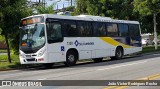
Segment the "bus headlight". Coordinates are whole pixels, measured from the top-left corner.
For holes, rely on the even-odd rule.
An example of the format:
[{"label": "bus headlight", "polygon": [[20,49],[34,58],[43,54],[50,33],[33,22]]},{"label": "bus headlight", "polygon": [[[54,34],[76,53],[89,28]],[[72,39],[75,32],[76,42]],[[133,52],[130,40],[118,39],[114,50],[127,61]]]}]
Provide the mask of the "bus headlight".
[{"label": "bus headlight", "polygon": [[38,57],[42,56],[45,52],[46,50],[47,49],[43,49],[39,51],[41,52],[38,53]]},{"label": "bus headlight", "polygon": [[20,55],[21,58],[25,58],[25,55],[24,54],[20,54]]}]

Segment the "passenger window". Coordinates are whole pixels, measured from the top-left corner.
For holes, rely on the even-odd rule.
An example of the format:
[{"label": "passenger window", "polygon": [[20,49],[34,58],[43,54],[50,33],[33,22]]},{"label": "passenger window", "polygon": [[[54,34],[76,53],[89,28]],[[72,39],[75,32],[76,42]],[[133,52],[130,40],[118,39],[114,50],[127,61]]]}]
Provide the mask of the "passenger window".
[{"label": "passenger window", "polygon": [[128,25],[126,24],[120,24],[118,25],[119,31],[119,36],[124,36],[122,37],[129,36]]},{"label": "passenger window", "polygon": [[78,33],[80,37],[87,37],[91,36],[92,31],[91,30],[91,23],[87,22],[79,21],[78,23],[77,21],[78,29]]},{"label": "passenger window", "polygon": [[107,35],[111,37],[115,37],[119,35],[118,34],[117,24],[108,23],[107,26]]},{"label": "passenger window", "polygon": [[47,33],[48,43],[60,42],[64,41],[63,40],[61,29],[62,28],[60,23],[58,22],[50,22],[48,23],[47,24]]},{"label": "passenger window", "polygon": [[107,35],[106,31],[107,33],[105,26],[105,24],[103,23],[93,23],[93,32],[94,36],[106,36]]},{"label": "passenger window", "polygon": [[129,32],[130,36],[140,36],[140,34],[139,25],[135,25],[131,24],[133,25],[129,25]]},{"label": "passenger window", "polygon": [[64,27],[67,33],[67,36],[70,37],[76,37],[78,35],[78,31],[77,30],[75,21],[64,21]]}]

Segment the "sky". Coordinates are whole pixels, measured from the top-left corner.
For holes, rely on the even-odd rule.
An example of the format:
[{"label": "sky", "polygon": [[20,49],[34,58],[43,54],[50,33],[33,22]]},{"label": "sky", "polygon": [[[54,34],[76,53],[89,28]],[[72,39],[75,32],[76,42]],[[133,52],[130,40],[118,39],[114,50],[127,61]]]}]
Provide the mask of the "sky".
[{"label": "sky", "polygon": [[[62,9],[64,4],[64,7],[67,7],[71,5],[71,2],[70,3],[71,0],[46,0],[44,1],[48,4],[45,6],[48,6],[52,4],[52,3],[56,3],[56,6],[55,4],[54,9],[58,9],[56,8],[61,9]],[[38,2],[40,0],[32,0],[30,1]],[[73,1],[72,5],[74,5],[74,0],[72,0]],[[31,0],[27,0],[29,1]],[[41,0],[41,1],[42,1],[43,0]]]}]

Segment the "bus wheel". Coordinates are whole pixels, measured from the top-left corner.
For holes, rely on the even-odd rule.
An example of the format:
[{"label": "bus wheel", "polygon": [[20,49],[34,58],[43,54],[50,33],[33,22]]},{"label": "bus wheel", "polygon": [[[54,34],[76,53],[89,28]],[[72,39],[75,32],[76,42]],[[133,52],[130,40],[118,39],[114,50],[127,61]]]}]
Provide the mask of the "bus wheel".
[{"label": "bus wheel", "polygon": [[92,59],[95,63],[102,62],[103,60],[103,58],[96,58]]},{"label": "bus wheel", "polygon": [[70,50],[70,51],[67,52],[65,65],[68,66],[74,66],[76,64],[78,57],[75,51]]},{"label": "bus wheel", "polygon": [[44,67],[48,69],[48,68],[52,68],[54,64],[55,63],[47,63],[42,65],[44,65]]},{"label": "bus wheel", "polygon": [[123,55],[123,49],[120,47],[119,46],[116,50],[115,55],[114,57],[111,57],[111,59],[115,59],[118,60],[122,59]]}]

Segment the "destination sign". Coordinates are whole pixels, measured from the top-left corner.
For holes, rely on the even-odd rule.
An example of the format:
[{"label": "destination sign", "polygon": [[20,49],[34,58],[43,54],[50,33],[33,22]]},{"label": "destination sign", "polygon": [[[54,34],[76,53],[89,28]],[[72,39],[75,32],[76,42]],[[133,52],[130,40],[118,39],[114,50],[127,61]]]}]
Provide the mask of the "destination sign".
[{"label": "destination sign", "polygon": [[43,22],[43,17],[41,16],[36,16],[38,17],[33,17],[25,19],[22,20],[20,24],[20,26],[25,26],[30,24],[34,24]]}]

